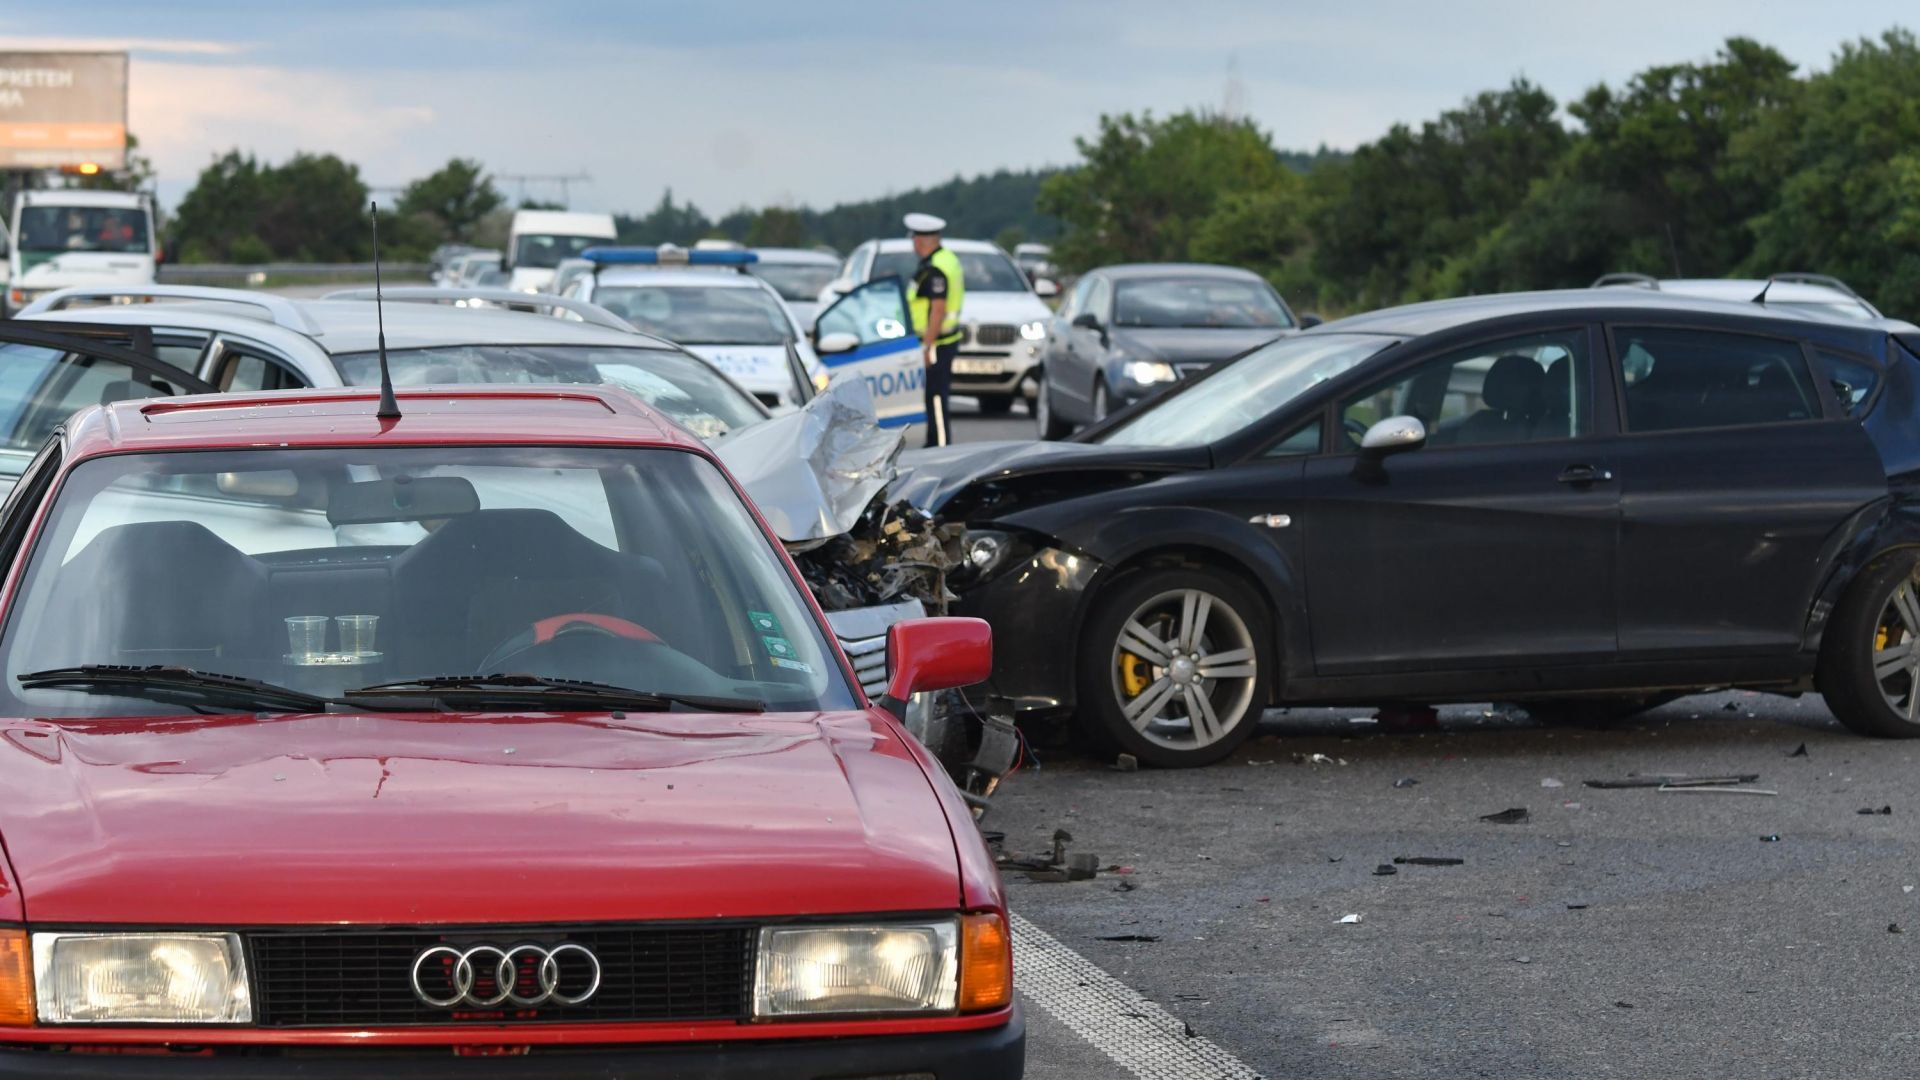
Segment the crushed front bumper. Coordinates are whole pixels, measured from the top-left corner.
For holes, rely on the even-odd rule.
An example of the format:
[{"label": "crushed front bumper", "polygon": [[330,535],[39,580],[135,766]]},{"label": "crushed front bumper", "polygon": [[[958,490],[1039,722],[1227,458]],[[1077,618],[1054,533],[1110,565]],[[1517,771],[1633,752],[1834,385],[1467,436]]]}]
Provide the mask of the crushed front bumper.
[{"label": "crushed front bumper", "polygon": [[1017,1008],[1006,1026],[974,1032],[779,1042],[535,1049],[526,1055],[461,1057],[449,1052],[421,1053],[347,1049],[274,1055],[100,1054],[0,1048],[0,1078],[30,1077],[54,1080],[378,1080],[387,1076],[412,1080],[821,1080],[936,1078],[940,1080],[1020,1080],[1024,1073],[1024,1022]]}]

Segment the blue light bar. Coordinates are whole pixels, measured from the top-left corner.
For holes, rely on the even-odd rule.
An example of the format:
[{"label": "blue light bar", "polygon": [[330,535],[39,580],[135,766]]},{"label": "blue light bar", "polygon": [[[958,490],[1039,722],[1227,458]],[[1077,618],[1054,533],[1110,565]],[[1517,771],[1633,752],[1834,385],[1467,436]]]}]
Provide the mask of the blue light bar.
[{"label": "blue light bar", "polygon": [[673,245],[662,245],[658,247],[592,247],[581,252],[581,257],[598,265],[623,265],[672,266],[677,265],[738,267],[757,262],[759,257],[754,252],[739,250],[690,250]]}]

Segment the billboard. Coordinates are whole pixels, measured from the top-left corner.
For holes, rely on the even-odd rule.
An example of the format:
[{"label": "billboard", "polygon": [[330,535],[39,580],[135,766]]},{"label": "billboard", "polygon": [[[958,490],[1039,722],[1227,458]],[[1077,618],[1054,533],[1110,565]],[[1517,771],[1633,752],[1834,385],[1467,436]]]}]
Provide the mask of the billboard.
[{"label": "billboard", "polygon": [[128,58],[126,52],[100,53],[0,52],[0,169],[47,169],[92,162],[109,172],[125,167]]}]

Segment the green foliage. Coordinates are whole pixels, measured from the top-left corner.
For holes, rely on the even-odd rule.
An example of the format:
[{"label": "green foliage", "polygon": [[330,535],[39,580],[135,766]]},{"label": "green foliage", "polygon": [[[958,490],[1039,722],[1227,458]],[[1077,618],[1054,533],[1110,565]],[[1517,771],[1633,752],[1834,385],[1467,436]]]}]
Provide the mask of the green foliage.
[{"label": "green foliage", "polygon": [[432,228],[432,245],[445,242],[470,243],[482,220],[505,203],[503,198],[478,161],[454,158],[439,170],[408,185],[396,206],[400,214],[409,218],[424,218]]},{"label": "green foliage", "polygon": [[356,261],[368,258],[369,248],[366,215],[368,193],[356,167],[332,155],[297,154],[282,166],[261,165],[254,157],[234,150],[212,162],[183,199],[174,216],[172,245],[185,261]]},{"label": "green foliage", "polygon": [[1791,170],[1768,208],[1754,219],[1754,247],[1741,266],[1749,274],[1802,269],[1833,274],[1846,280],[1884,310],[1907,318],[1920,313],[1920,182],[1920,48],[1909,31],[1890,31],[1877,42],[1862,41],[1844,47],[1830,72],[1808,80],[1793,112],[1757,136],[1753,153],[1781,155]]},{"label": "green foliage", "polygon": [[798,247],[804,245],[808,235],[806,225],[800,212],[790,208],[768,207],[758,214],[747,232],[744,242],[753,247]]},{"label": "green foliage", "polygon": [[1068,269],[1078,270],[1106,263],[1185,259],[1195,234],[1225,196],[1282,188],[1298,181],[1297,175],[1282,165],[1266,134],[1249,121],[1234,121],[1206,114],[1182,113],[1164,119],[1128,114],[1102,117],[1096,137],[1075,140],[1084,164],[1049,177],[1039,191],[1039,208],[1063,220],[1067,230],[1055,247],[1055,258]]}]

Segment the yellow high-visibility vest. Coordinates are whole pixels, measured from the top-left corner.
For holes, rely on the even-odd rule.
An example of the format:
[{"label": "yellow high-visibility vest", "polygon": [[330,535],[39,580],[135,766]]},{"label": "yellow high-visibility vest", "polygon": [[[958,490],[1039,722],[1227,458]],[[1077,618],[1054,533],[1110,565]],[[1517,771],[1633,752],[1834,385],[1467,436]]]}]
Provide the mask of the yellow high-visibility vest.
[{"label": "yellow high-visibility vest", "polygon": [[[959,259],[943,246],[936,249],[928,259],[934,268],[942,272],[947,280],[946,310],[937,344],[947,344],[961,340],[959,321],[965,292],[962,268]],[[909,297],[914,333],[923,336],[932,300],[918,296],[918,273],[910,286]]]}]

